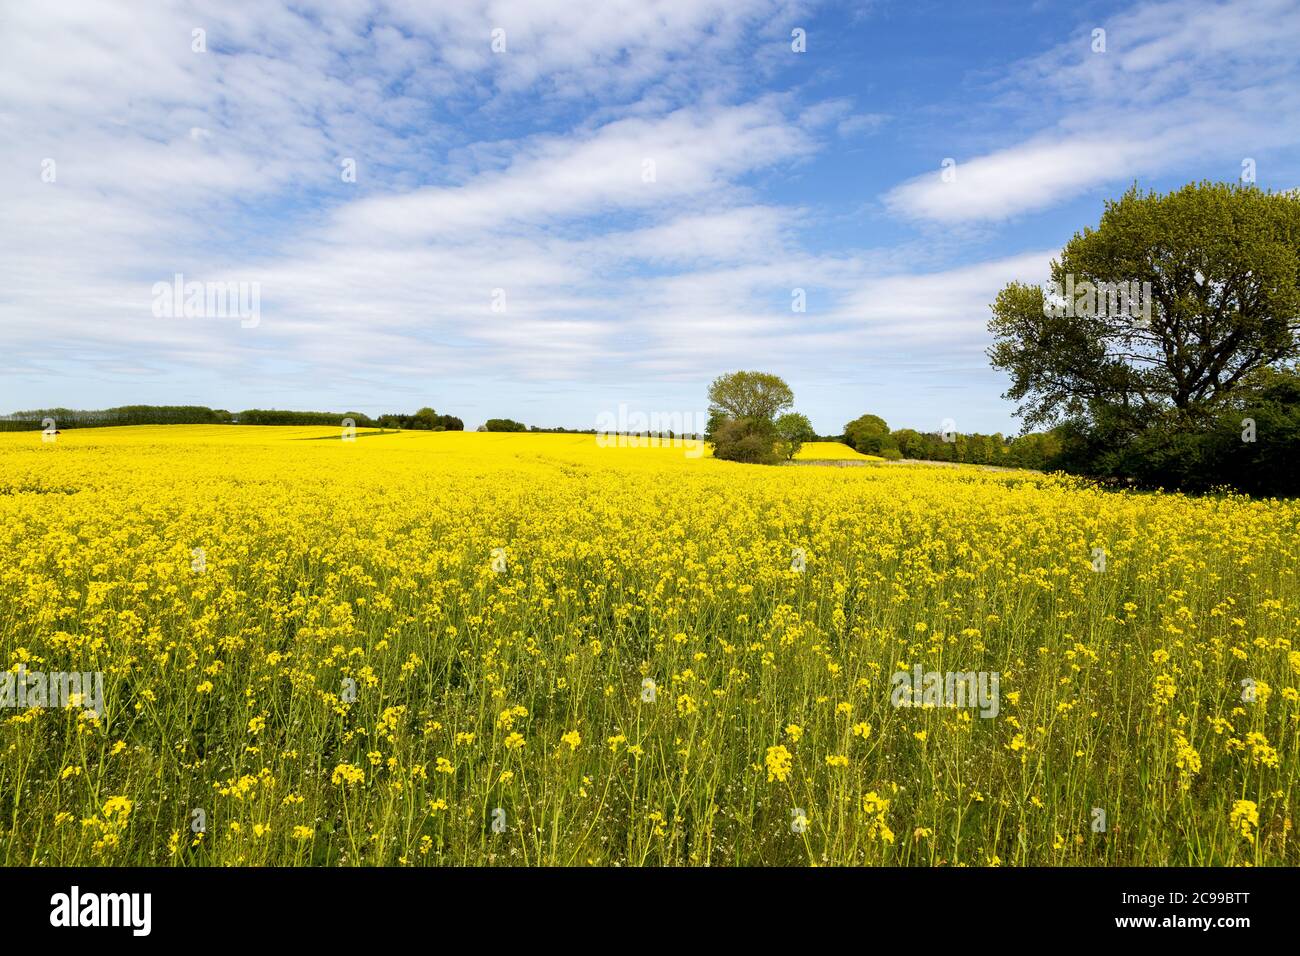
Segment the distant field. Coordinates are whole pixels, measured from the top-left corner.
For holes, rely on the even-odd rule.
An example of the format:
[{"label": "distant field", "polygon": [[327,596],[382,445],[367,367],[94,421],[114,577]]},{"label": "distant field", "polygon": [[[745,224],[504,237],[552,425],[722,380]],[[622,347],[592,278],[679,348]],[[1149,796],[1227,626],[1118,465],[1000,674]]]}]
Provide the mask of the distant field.
[{"label": "distant field", "polygon": [[[688,455],[683,448],[599,448],[592,436],[405,432],[374,440],[326,440],[337,428],[170,426],[0,435],[0,658],[13,676],[0,718],[0,858],[6,865],[865,864],[903,865],[1300,864],[1294,824],[1300,763],[1299,502],[1104,492],[1058,476],[967,468],[759,468]],[[899,693],[899,678],[917,672],[997,676],[994,695],[977,706]],[[23,679],[64,672],[102,673],[102,699],[63,709],[13,689]],[[843,446],[817,442],[801,458],[853,457]]]},{"label": "distant field", "polygon": [[804,444],[799,453],[795,455],[796,460],[845,460],[884,461],[885,459],[875,456],[861,454],[843,443],[837,442],[810,442]]}]

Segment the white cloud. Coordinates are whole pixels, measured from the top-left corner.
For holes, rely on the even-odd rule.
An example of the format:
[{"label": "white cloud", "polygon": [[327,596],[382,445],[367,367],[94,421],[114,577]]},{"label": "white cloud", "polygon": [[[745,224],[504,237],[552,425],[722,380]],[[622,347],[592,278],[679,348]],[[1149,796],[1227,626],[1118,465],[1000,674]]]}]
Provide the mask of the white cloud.
[{"label": "white cloud", "polygon": [[[1090,189],[1169,172],[1223,153],[1245,157],[1266,149],[1300,146],[1300,92],[1294,51],[1300,48],[1300,7],[1289,0],[1176,0],[1141,5],[1100,23],[1106,31],[1106,52],[1093,52],[1088,29],[1050,51],[1018,65],[1000,86],[1002,104],[1041,124],[1041,131],[1028,139],[967,158],[948,152],[957,162],[957,180],[948,183],[940,177],[938,156],[934,172],[922,174],[887,191],[883,202],[894,215],[944,223],[1005,219],[1065,202]],[[1238,168],[1225,161],[1219,179],[1234,179]]]},{"label": "white cloud", "polygon": [[964,162],[959,160],[946,171],[939,169],[915,178],[893,189],[886,197],[887,205],[894,214],[943,222],[957,222],[980,219],[995,220],[1045,208],[1068,199],[1089,188],[1136,172],[1148,172],[1162,152],[1158,143],[1150,141],[1114,141],[1109,138],[1062,137],[1026,143]]},{"label": "white cloud", "polygon": [[[475,0],[456,4],[325,0],[306,3],[171,4],[143,14],[135,3],[10,4],[0,16],[0,204],[7,220],[0,234],[0,407],[74,403],[78,393],[135,401],[239,402],[229,392],[284,406],[301,394],[363,396],[395,408],[392,395],[462,382],[617,389],[702,379],[739,364],[855,378],[923,353],[927,367],[980,366],[989,302],[1007,280],[1044,278],[1048,253],[981,248],[979,265],[959,239],[893,233],[879,248],[851,211],[784,198],[801,165],[852,138],[892,132],[895,122],[842,96],[808,100],[808,90],[761,94],[762,81],[789,60],[789,26],[806,22],[802,6],[777,0]],[[937,168],[893,190],[885,208],[898,217],[951,223],[995,219],[1047,206],[1096,184],[1163,167],[1225,137],[1284,143],[1297,127],[1263,117],[1293,117],[1298,93],[1284,89],[1277,36],[1235,21],[1201,51],[1189,31],[1149,6],[1108,23],[1113,58],[1095,63],[1066,46],[1022,64],[1000,97],[1037,97],[1055,114],[1031,137],[960,156],[956,183],[942,184]],[[262,317],[255,329],[231,319],[155,319],[150,308],[151,287],[179,272],[188,279],[260,282]],[[1188,91],[1168,90],[1182,114],[1145,101],[1146,92],[1172,72]],[[509,52],[491,53],[490,30],[505,27]],[[207,54],[190,50],[193,28],[206,29]],[[807,312],[791,312],[791,289],[805,290]],[[1242,62],[1261,69],[1259,87],[1245,85]],[[341,179],[342,159],[356,160],[357,183]],[[1180,65],[1190,57],[1222,90]],[[506,311],[492,311],[493,290],[505,290]],[[56,181],[41,180],[45,158],[57,164]]]},{"label": "white cloud", "polygon": [[602,214],[610,211],[650,209],[708,193],[735,192],[730,182],[735,176],[810,152],[810,139],[770,101],[731,107],[679,110],[655,119],[632,118],[609,123],[587,135],[547,136],[522,143],[507,169],[486,173],[459,187],[430,187],[409,193],[393,194],[351,204],[340,213],[335,228],[335,238],[361,242],[463,236],[465,232],[497,231],[514,225]]}]

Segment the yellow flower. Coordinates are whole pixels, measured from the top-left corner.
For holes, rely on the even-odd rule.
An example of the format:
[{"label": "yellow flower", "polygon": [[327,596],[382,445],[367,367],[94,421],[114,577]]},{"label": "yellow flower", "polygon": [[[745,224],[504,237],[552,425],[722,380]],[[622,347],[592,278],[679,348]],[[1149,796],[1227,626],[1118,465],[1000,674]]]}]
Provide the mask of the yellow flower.
[{"label": "yellow flower", "polygon": [[1230,812],[1230,821],[1233,831],[1253,844],[1255,843],[1255,833],[1259,822],[1258,809],[1256,803],[1248,800],[1236,800]]},{"label": "yellow flower", "polygon": [[348,785],[364,783],[365,779],[365,773],[363,769],[347,763],[343,763],[336,766],[331,777],[332,783],[336,785]]},{"label": "yellow flower", "polygon": [[868,814],[870,818],[867,825],[867,837],[889,844],[894,843],[894,834],[887,824],[886,819],[891,800],[880,796],[876,791],[871,791],[864,795],[862,803],[864,813]]},{"label": "yellow flower", "polygon": [[770,783],[774,779],[782,782],[786,780],[791,770],[792,756],[784,746],[777,745],[767,748],[765,761],[767,770],[767,778]]},{"label": "yellow flower", "polygon": [[[804,844],[789,838],[790,810],[843,835],[809,832],[817,864],[985,863],[1005,849],[1026,865],[1110,862],[1175,862],[1185,844],[1216,860],[1286,865],[1295,842],[1295,731],[1300,720],[1300,577],[1295,576],[1300,499],[1121,493],[1057,473],[878,464],[835,442],[805,448],[804,461],[836,456],[864,467],[754,468],[662,447],[601,447],[595,436],[403,430],[344,444],[334,426],[225,425],[64,429],[53,444],[28,431],[0,431],[0,606],[8,617],[0,662],[0,766],[21,768],[50,794],[17,802],[2,824],[13,857],[60,865],[165,862],[232,866],[381,861],[484,864],[532,860],[539,802],[565,810],[553,858],[594,865],[779,864]],[[997,669],[1003,710],[983,721],[982,707],[894,710],[890,675]],[[65,667],[103,671],[102,717],[17,699],[12,677]],[[763,808],[780,844],[742,827],[709,844],[708,821],[745,819],[756,782],[781,797]],[[1124,831],[1103,848],[1082,815],[1121,793]],[[1175,805],[1200,811],[1226,793],[1226,807],[1179,815],[1184,840],[1160,843],[1168,785]],[[945,449],[1007,463],[1012,442],[973,442]],[[496,806],[516,807],[504,837],[483,825]],[[788,547],[820,558],[792,576]],[[1085,556],[1104,543],[1108,571],[1092,573]],[[498,546],[511,557],[504,575],[482,559]],[[190,830],[189,807],[205,807],[208,832]],[[895,803],[909,852],[894,856]],[[154,822],[157,794],[184,800]],[[961,812],[960,854],[946,821]]]},{"label": "yellow flower", "polygon": [[1278,768],[1280,759],[1277,750],[1271,746],[1265,734],[1258,732],[1251,732],[1246,735],[1245,743],[1250,751],[1251,762],[1271,768]]},{"label": "yellow flower", "polygon": [[499,727],[505,730],[510,730],[517,719],[527,717],[528,713],[527,709],[522,706],[516,706],[504,709],[498,716],[497,722]]},{"label": "yellow flower", "polygon": [[863,808],[866,813],[882,813],[886,811],[890,804],[890,800],[885,798],[880,797],[876,791],[871,791],[863,796]]},{"label": "yellow flower", "polygon": [[124,796],[115,796],[108,799],[104,804],[102,809],[102,813],[105,818],[110,818],[116,816],[123,819],[131,813],[133,806],[133,801]]},{"label": "yellow flower", "polygon": [[1167,674],[1159,674],[1153,683],[1152,698],[1153,703],[1158,709],[1166,706],[1176,697],[1177,687],[1173,677]]},{"label": "yellow flower", "polygon": [[1190,789],[1192,778],[1201,771],[1201,759],[1198,753],[1181,733],[1175,732],[1175,763],[1180,773],[1180,788],[1185,791]]}]

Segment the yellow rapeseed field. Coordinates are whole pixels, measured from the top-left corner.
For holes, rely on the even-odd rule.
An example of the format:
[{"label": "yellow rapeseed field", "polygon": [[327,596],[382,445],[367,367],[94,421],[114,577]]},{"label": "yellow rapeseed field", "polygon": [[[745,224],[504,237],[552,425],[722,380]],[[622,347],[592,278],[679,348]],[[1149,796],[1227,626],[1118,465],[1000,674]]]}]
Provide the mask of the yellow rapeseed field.
[{"label": "yellow rapeseed field", "polygon": [[795,456],[796,460],[850,460],[882,462],[886,460],[878,456],[866,455],[859,452],[840,442],[806,442]]},{"label": "yellow rapeseed field", "polygon": [[[968,468],[743,466],[666,448],[600,448],[591,436],[410,432],[339,440],[339,429],[175,426],[0,435],[0,647],[11,697],[0,712],[0,857],[6,865],[857,864],[1300,864],[1296,832],[1300,592],[1299,503],[1105,492],[1061,477]],[[997,706],[983,708],[898,698],[897,673],[995,674]],[[102,673],[102,691],[49,707],[25,682],[61,672]]]}]

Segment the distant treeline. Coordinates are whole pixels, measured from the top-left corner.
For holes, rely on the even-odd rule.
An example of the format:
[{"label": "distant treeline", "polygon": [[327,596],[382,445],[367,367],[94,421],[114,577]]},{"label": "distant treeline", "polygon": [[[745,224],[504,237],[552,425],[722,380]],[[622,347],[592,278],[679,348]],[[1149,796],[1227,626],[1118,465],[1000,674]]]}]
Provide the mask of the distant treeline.
[{"label": "distant treeline", "polygon": [[598,433],[597,429],[593,428],[573,429],[560,426],[554,427],[543,427],[534,425],[527,428],[528,432],[543,433],[572,434],[589,434],[593,435]]},{"label": "distant treeline", "polygon": [[491,418],[486,420],[483,426],[480,426],[479,431],[498,432],[524,432],[528,430],[527,426],[520,422],[511,419]]},{"label": "distant treeline", "polygon": [[346,412],[340,413],[267,409],[250,409],[235,414],[228,422],[244,425],[272,425],[276,426],[295,425],[339,425],[345,419],[349,419],[357,427],[377,427],[377,423],[366,415],[356,412]]},{"label": "distant treeline", "polygon": [[0,416],[0,431],[42,430],[51,419],[56,429],[148,425],[203,424],[288,425],[340,425],[347,418],[356,426],[443,431],[461,431],[464,427],[462,420],[454,416],[437,414],[433,409],[425,408],[413,414],[387,414],[374,418],[358,412],[330,412],[254,409],[234,413],[202,406],[166,406],[134,405],[98,410],[82,410],[59,408],[28,410]]},{"label": "distant treeline", "polygon": [[372,423],[384,428],[394,428],[416,430],[447,431],[464,431],[464,423],[459,417],[437,413],[431,408],[423,408],[413,414],[391,413],[382,415]]},{"label": "distant treeline", "polygon": [[614,435],[630,437],[668,439],[702,439],[701,435],[670,430],[656,431],[608,431],[594,427],[586,428],[527,426],[515,420],[494,418],[486,421],[478,430],[489,432],[521,432],[555,434],[594,435]]},{"label": "distant treeline", "polygon": [[62,408],[53,408],[19,411],[9,415],[0,416],[0,431],[40,430],[46,427],[48,420],[53,420],[56,429],[165,424],[223,424],[231,422],[231,412],[200,406],[166,406],[132,405],[99,410],[81,410]]},{"label": "distant treeline", "polygon": [[1066,472],[1091,477],[1108,485],[1205,493],[1228,487],[1254,495],[1286,497],[1300,495],[1300,401],[1300,369],[1286,368],[1260,370],[1216,408],[1205,408],[1194,418],[1171,410],[1138,432],[1126,432],[1105,416],[1086,423],[1070,421],[1043,432],[1033,432],[1009,439],[997,434],[921,433],[911,429],[891,430],[879,416],[865,415],[847,424],[844,436],[834,436],[859,451],[893,460],[901,458],[959,462]]},{"label": "distant treeline", "polygon": [[569,428],[560,426],[554,427],[528,426],[527,431],[534,433],[570,434],[581,435],[613,435],[631,437],[666,439],[702,439],[701,435],[685,432],[676,432],[670,429],[657,431],[645,430],[638,431],[630,430],[608,430],[591,427],[587,428]]},{"label": "distant treeline", "polygon": [[1008,439],[1001,434],[959,433],[952,431],[921,432],[908,428],[891,431],[885,421],[878,416],[867,414],[849,423],[842,436],[830,436],[828,440],[842,441],[859,452],[892,460],[911,459],[956,462],[1043,470],[1053,467],[1062,449],[1063,439],[1057,431],[1030,433]]}]

